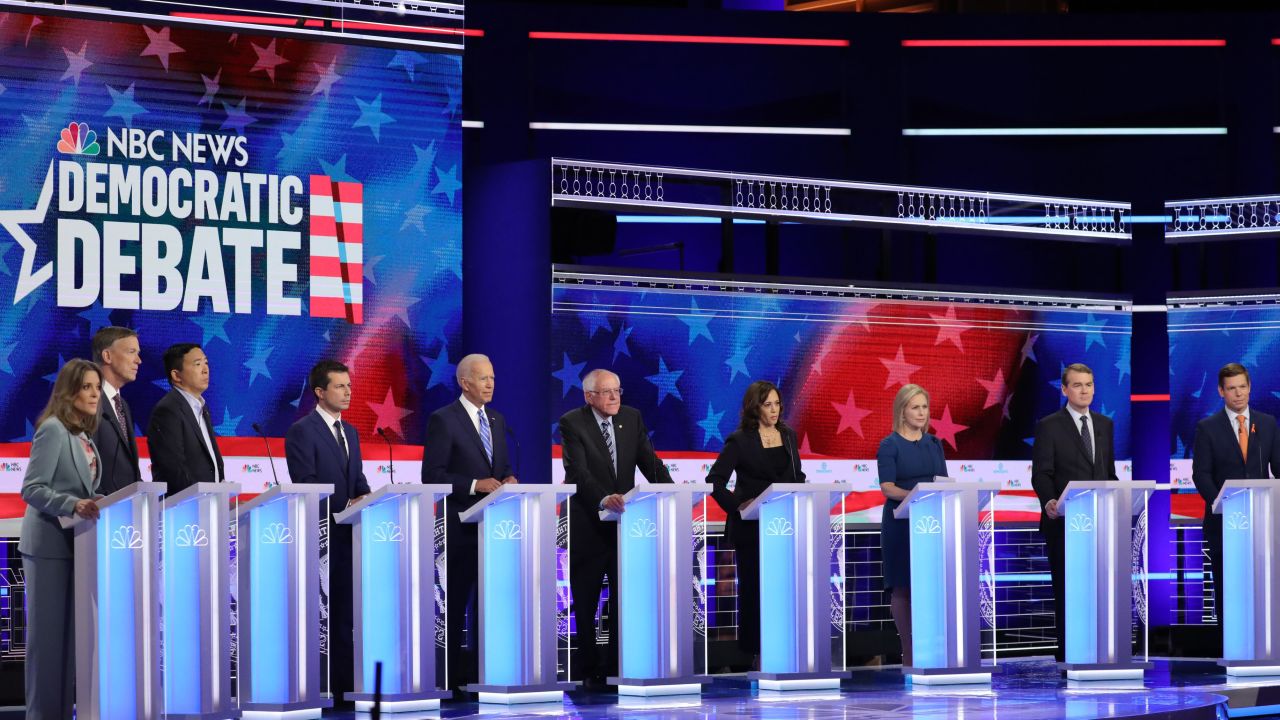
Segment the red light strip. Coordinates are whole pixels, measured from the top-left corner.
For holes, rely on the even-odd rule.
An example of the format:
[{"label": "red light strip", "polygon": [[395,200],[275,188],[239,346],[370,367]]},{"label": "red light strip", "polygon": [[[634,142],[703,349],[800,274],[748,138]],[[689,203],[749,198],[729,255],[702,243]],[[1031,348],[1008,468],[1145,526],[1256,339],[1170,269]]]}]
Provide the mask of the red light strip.
[{"label": "red light strip", "polygon": [[560,32],[534,31],[529,33],[530,39],[549,40],[603,41],[703,44],[794,46],[812,47],[849,47],[850,41],[839,39],[762,37],[686,35],[613,33]]},{"label": "red light strip", "polygon": [[1131,402],[1170,402],[1170,394],[1131,394]]},{"label": "red light strip", "polygon": [[[480,29],[472,29],[398,25],[368,22],[334,20],[333,27],[338,30],[393,32],[416,34],[449,35],[471,37],[483,37],[484,31]],[[169,16],[190,19],[241,24],[256,24],[274,26],[297,26],[302,19],[298,18],[226,14],[217,14],[186,12],[172,12]],[[303,27],[323,27],[324,21],[316,19],[308,19],[303,22]]]},{"label": "red light strip", "polygon": [[[978,40],[954,39],[952,40],[904,40],[900,43],[903,47],[964,48],[1024,48],[1047,47],[1070,48],[1093,47],[1225,47],[1226,39],[984,39]],[[1280,44],[1280,39],[1275,39],[1272,44]]]}]

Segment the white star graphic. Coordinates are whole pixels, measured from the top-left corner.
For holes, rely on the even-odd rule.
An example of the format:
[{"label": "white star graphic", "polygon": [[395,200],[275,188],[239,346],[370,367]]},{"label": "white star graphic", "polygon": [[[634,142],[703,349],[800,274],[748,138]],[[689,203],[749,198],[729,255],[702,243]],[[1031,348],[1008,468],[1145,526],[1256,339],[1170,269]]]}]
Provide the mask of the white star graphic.
[{"label": "white star graphic", "polygon": [[24,251],[13,303],[16,304],[51,278],[53,274],[53,263],[47,263],[38,270],[33,271],[37,244],[22,227],[23,225],[40,224],[44,221],[53,192],[54,164],[51,160],[36,207],[32,209],[8,210],[0,211],[0,226],[14,238]]}]

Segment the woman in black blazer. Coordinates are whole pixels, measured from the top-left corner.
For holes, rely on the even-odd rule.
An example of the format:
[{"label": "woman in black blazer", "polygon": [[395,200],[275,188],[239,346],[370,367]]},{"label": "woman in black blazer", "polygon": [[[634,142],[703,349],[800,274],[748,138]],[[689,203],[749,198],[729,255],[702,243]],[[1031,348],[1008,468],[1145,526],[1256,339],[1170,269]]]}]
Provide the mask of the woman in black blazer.
[{"label": "woman in black blazer", "polygon": [[[795,432],[781,420],[782,404],[778,388],[768,381],[756,381],[749,386],[743,398],[740,426],[729,437],[706,479],[713,485],[712,496],[727,514],[726,533],[736,550],[736,572],[738,580],[738,643],[743,652],[753,657],[754,667],[758,667],[760,647],[760,590],[758,521],[742,520],[739,510],[762,493],[770,484],[782,482],[805,482]],[[732,491],[728,486],[730,479],[736,472],[736,481]]]}]

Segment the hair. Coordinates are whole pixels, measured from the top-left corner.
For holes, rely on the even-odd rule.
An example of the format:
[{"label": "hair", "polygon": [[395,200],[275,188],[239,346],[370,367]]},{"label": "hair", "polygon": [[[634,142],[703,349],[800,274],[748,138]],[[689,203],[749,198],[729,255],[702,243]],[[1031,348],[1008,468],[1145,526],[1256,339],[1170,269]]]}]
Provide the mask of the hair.
[{"label": "hair", "polygon": [[138,336],[134,329],[117,326],[105,326],[93,335],[91,346],[92,362],[99,363],[103,362],[102,353],[113,345],[118,340]]},{"label": "hair", "polygon": [[620,377],[615,373],[607,369],[599,368],[588,372],[583,378],[582,382],[584,391],[590,392],[595,390],[599,379],[604,376],[609,376],[620,382]]},{"label": "hair", "polygon": [[1064,367],[1061,377],[1061,385],[1066,388],[1067,384],[1067,378],[1069,373],[1074,372],[1086,374],[1093,376],[1093,371],[1086,365],[1082,363],[1073,363]]},{"label": "hair", "polygon": [[342,363],[334,360],[322,360],[315,365],[311,370],[309,374],[309,387],[313,389],[318,388],[322,390],[326,390],[330,382],[329,374],[334,373],[349,373],[349,368]]},{"label": "hair", "polygon": [[73,358],[65,363],[56,376],[49,401],[37,421],[37,427],[49,418],[56,418],[69,431],[73,433],[83,432],[90,435],[96,431],[99,415],[96,413],[86,416],[74,407],[74,400],[85,381],[85,376],[91,372],[97,375],[100,384],[102,375],[99,365],[88,360]]},{"label": "hair", "polygon": [[[777,392],[780,403],[783,399],[780,391],[772,382],[761,380],[752,382],[744,393],[740,417],[740,429],[744,431],[752,431],[758,429],[761,415],[760,408],[771,392]],[[779,428],[787,428],[780,413],[778,424]]]},{"label": "hair", "polygon": [[[929,392],[918,384],[906,384],[898,390],[893,403],[893,424],[892,431],[896,432],[903,426],[905,412],[909,403],[918,395],[923,395],[927,404],[932,404]],[[928,421],[922,431],[927,433],[929,429],[929,424]]]},{"label": "hair", "polygon": [[192,350],[201,348],[201,345],[194,343],[178,343],[172,345],[166,349],[163,355],[162,360],[165,371],[165,376],[172,387],[174,385],[172,375],[173,371],[182,372],[185,356]]},{"label": "hair", "polygon": [[473,353],[465,356],[459,361],[456,367],[456,378],[461,386],[461,380],[465,378],[469,379],[472,366],[478,362],[490,362],[489,358],[485,355],[477,353]]},{"label": "hair", "polygon": [[1218,388],[1224,388],[1226,379],[1244,374],[1246,382],[1251,382],[1248,370],[1241,364],[1234,361],[1223,366],[1218,372]]}]

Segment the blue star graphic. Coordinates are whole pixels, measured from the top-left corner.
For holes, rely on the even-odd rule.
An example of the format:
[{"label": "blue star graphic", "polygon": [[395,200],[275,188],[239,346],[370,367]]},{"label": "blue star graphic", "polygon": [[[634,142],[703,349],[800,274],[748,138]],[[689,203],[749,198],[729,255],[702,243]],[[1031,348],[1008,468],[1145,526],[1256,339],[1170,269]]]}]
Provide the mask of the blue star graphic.
[{"label": "blue star graphic", "polygon": [[223,130],[230,128],[234,129],[239,135],[243,135],[246,127],[251,124],[255,123],[257,119],[249,115],[245,110],[246,104],[246,99],[242,98],[239,104],[233,107],[228,103],[224,101],[221,104],[227,116],[225,120],[221,123],[220,129]]},{"label": "blue star graphic", "polygon": [[251,375],[249,383],[250,387],[258,375],[262,375],[269,379],[272,379],[267,361],[275,346],[270,346],[265,348],[259,348],[252,358],[251,358],[242,365],[251,370]]},{"label": "blue star graphic", "polygon": [[396,51],[392,59],[386,67],[401,67],[405,69],[411,82],[415,81],[414,73],[415,67],[419,64],[425,64],[426,60],[421,54],[411,51]]},{"label": "blue star graphic", "polygon": [[1175,458],[1185,459],[1187,454],[1187,450],[1183,440],[1180,436],[1175,436],[1176,444]]},{"label": "blue star graphic", "polygon": [[298,398],[288,403],[295,408],[299,408],[302,401],[308,394],[310,390],[308,386],[309,382],[305,379],[302,386],[302,390]]},{"label": "blue star graphic", "polygon": [[[588,333],[588,339],[593,339],[597,331],[602,329],[608,332],[612,332],[611,325],[606,314],[597,310],[589,310],[580,313],[580,319],[585,326]],[[593,296],[593,303],[599,302]]]},{"label": "blue star graphic", "polygon": [[1105,403],[1101,403],[1100,406],[1099,413],[1102,415],[1114,420],[1115,411],[1108,412]]},{"label": "blue star graphic", "polygon": [[90,336],[99,329],[113,324],[110,318],[111,311],[99,305],[96,305],[78,314],[79,317],[86,319],[89,323],[89,330]]},{"label": "blue star graphic", "polygon": [[1122,339],[1118,354],[1117,360],[1113,366],[1119,371],[1118,381],[1123,382],[1124,377],[1131,374],[1131,349],[1129,339]]},{"label": "blue star graphic", "polygon": [[34,433],[34,427],[30,419],[24,419],[24,435],[11,439],[10,442],[28,442],[32,441]]},{"label": "blue star graphic", "polygon": [[112,106],[104,113],[104,117],[120,117],[126,126],[132,126],[134,116],[145,113],[148,111],[134,100],[135,85],[131,83],[125,91],[118,91],[108,85],[107,89],[112,99]]},{"label": "blue star graphic", "polygon": [[42,378],[52,385],[55,381],[60,370],[65,363],[64,357],[59,353],[57,364],[53,372]]},{"label": "blue star graphic", "polygon": [[231,341],[225,330],[225,325],[230,316],[222,314],[207,313],[188,318],[202,329],[202,345],[207,347],[212,339],[219,339],[231,345]]},{"label": "blue star graphic", "polygon": [[222,420],[219,424],[215,425],[215,431],[219,436],[232,437],[236,436],[238,432],[238,427],[243,415],[232,418],[229,413],[228,409],[224,407],[224,415]]},{"label": "blue star graphic", "polygon": [[710,402],[708,402],[708,408],[706,418],[697,422],[697,426],[703,430],[704,434],[703,445],[707,445],[711,437],[714,437],[721,442],[723,442],[723,437],[720,428],[720,422],[724,414],[724,410],[716,414]]},{"label": "blue star graphic", "polygon": [[12,272],[5,258],[9,249],[15,244],[11,242],[0,242],[0,273],[1,273],[7,276],[12,276]]},{"label": "blue star graphic", "polygon": [[356,97],[355,101],[360,109],[360,117],[353,123],[352,128],[366,127],[370,128],[376,141],[380,142],[380,129],[382,125],[395,122],[395,118],[381,111],[383,94],[379,93],[372,102],[365,102]]},{"label": "blue star graphic", "polygon": [[1056,390],[1060,394],[1062,386],[1061,378],[1065,370],[1065,364],[1060,362],[1060,370],[1058,376],[1049,380],[1048,385]]},{"label": "blue star graphic", "polygon": [[435,171],[437,179],[437,185],[431,194],[443,194],[447,195],[451,206],[454,204],[456,192],[461,188],[461,183],[457,178],[457,166],[456,164],[446,173],[442,173],[438,167]]},{"label": "blue star graphic", "polygon": [[434,168],[434,164],[437,153],[434,140],[432,140],[426,148],[421,148],[415,144],[412,145],[415,156],[415,161],[410,170],[410,174],[414,176],[427,175]]},{"label": "blue star graphic", "polygon": [[563,365],[561,369],[551,374],[556,378],[560,380],[562,384],[562,398],[567,396],[568,392],[575,387],[581,388],[582,384],[581,373],[586,364],[586,360],[578,364],[572,363],[567,353],[563,353]]},{"label": "blue star graphic", "polygon": [[615,363],[620,353],[630,357],[631,355],[627,342],[629,336],[635,328],[633,326],[620,329],[617,337],[613,345],[613,361]]},{"label": "blue star graphic", "polygon": [[690,314],[680,316],[680,320],[687,326],[689,331],[688,338],[688,344],[692,345],[695,340],[699,337],[705,337],[714,343],[714,339],[709,330],[709,321],[714,318],[714,314],[708,315],[701,314],[698,307],[695,299],[691,299],[691,303]]},{"label": "blue star graphic", "polygon": [[683,399],[676,383],[684,371],[680,370],[670,371],[661,355],[659,361],[658,372],[645,378],[658,389],[658,398],[657,405],[660,406],[663,400],[669,395],[673,396],[682,401]]},{"label": "blue star graphic", "polygon": [[460,108],[461,94],[460,89],[456,89],[452,86],[446,86],[446,92],[448,101],[442,113],[452,116],[456,114]]},{"label": "blue star graphic", "polygon": [[442,345],[435,359],[421,356],[422,361],[429,367],[430,377],[426,386],[428,390],[437,385],[444,385],[456,377],[456,365],[448,361],[447,346]]},{"label": "blue star graphic", "polygon": [[[1202,379],[1200,383],[1199,389],[1191,393],[1192,397],[1199,399],[1203,392],[1207,379],[1207,371],[1202,372]],[[1277,397],[1280,397],[1278,394]]]},{"label": "blue star graphic", "polygon": [[356,180],[346,172],[346,167],[347,155],[343,154],[337,161],[331,164],[320,158],[319,163],[325,175],[336,181],[353,182]]},{"label": "blue star graphic", "polygon": [[13,376],[14,372],[9,359],[12,352],[16,347],[18,343],[14,342],[6,346],[0,346],[0,371]]},{"label": "blue star graphic", "polygon": [[746,358],[748,354],[753,348],[753,346],[748,346],[738,350],[724,362],[731,370],[731,384],[736,378],[737,374],[741,373],[745,376],[750,377],[750,373],[746,365]]},{"label": "blue star graphic", "polygon": [[1106,346],[1101,330],[1107,325],[1107,320],[1097,320],[1092,313],[1089,313],[1086,322],[1086,353],[1095,342],[1105,348]]}]

